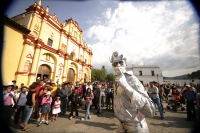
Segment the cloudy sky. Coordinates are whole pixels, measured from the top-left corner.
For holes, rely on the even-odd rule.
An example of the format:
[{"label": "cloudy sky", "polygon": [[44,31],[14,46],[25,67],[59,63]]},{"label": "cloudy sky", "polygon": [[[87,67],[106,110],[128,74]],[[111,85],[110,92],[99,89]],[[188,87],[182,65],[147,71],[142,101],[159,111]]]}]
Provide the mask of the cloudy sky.
[{"label": "cloudy sky", "polygon": [[[113,51],[117,51],[125,55],[128,61],[127,63],[128,67],[135,65],[157,65],[162,69],[163,75],[168,77],[186,74],[200,69],[199,47],[199,18],[196,12],[188,1],[170,1],[134,2],[128,1],[124,2],[120,1],[101,1],[101,0],[78,2],[59,0],[58,1],[52,0],[43,0],[42,3],[43,7],[50,6],[49,13],[52,14],[57,13],[58,19],[61,23],[65,20],[71,17],[78,22],[81,29],[83,30],[84,40],[93,50],[93,68],[99,69],[104,65],[108,72],[113,72],[109,59]],[[33,4],[36,0],[17,0],[7,9],[6,14],[11,17],[24,12],[26,8]]]}]

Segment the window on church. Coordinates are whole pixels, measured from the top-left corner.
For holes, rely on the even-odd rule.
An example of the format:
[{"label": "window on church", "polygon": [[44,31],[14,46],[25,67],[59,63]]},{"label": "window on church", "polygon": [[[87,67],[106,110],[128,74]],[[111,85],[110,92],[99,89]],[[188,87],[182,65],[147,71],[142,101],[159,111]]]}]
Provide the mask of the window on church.
[{"label": "window on church", "polygon": [[85,63],[87,63],[87,59],[85,59]]},{"label": "window on church", "polygon": [[53,41],[52,39],[48,38],[48,40],[47,45],[52,47]]},{"label": "window on church", "polygon": [[31,65],[30,61],[27,60],[25,63],[24,68],[23,72],[24,71],[25,72],[29,72],[31,67]]},{"label": "window on church", "polygon": [[142,71],[139,71],[139,75],[142,76]]},{"label": "window on church", "polygon": [[155,76],[155,75],[154,71],[151,71],[151,75],[154,76]]}]

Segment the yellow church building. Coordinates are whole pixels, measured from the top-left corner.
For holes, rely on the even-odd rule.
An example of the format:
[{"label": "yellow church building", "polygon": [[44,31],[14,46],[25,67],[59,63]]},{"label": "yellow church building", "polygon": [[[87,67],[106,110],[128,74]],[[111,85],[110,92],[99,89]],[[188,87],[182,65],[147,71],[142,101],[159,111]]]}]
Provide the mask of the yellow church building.
[{"label": "yellow church building", "polygon": [[41,4],[41,0],[39,2],[32,5],[28,7],[24,13],[18,15],[11,18],[5,17],[4,32],[4,46],[2,58],[2,74],[4,83],[9,82],[15,79],[18,85],[22,83],[29,85],[33,82],[35,82],[38,78],[42,79],[46,78],[51,79],[54,83],[59,79],[60,83],[65,81],[73,83],[77,81],[82,82],[87,82],[91,81],[92,57],[92,50],[83,41],[82,34],[83,32],[76,21],[71,18],[65,21],[64,25],[58,21],[56,14],[51,15],[48,13],[49,9],[48,5],[45,10]]}]

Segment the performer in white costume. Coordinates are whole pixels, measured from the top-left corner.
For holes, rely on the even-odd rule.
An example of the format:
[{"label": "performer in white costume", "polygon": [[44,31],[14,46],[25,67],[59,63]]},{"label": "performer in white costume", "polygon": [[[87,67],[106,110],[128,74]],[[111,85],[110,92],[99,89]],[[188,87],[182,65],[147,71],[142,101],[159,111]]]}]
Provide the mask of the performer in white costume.
[{"label": "performer in white costume", "polygon": [[117,75],[115,79],[114,103],[114,113],[116,117],[117,117],[119,121],[119,125],[117,131],[115,132],[120,133],[149,133],[148,127],[145,118],[145,116],[149,118],[150,118],[154,117],[155,113],[155,106],[153,102],[145,90],[145,89],[138,79],[133,75],[132,71],[126,71],[126,59],[122,57],[124,56],[122,55],[118,55],[118,52],[113,52],[111,59],[111,62],[113,67],[116,72]]}]

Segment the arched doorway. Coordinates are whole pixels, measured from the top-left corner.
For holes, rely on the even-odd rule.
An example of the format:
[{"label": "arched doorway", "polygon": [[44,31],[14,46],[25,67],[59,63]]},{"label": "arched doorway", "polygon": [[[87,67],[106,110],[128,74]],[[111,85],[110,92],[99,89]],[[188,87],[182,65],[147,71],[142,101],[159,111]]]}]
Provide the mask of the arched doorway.
[{"label": "arched doorway", "polygon": [[37,76],[37,80],[40,76],[40,79],[44,80],[49,79],[50,79],[51,75],[51,69],[48,65],[44,64],[43,64],[39,66]]},{"label": "arched doorway", "polygon": [[88,74],[84,73],[84,82],[87,82],[87,75]]},{"label": "arched doorway", "polygon": [[67,76],[67,82],[71,82],[74,83],[75,77],[75,73],[73,69],[71,68],[69,68]]}]

